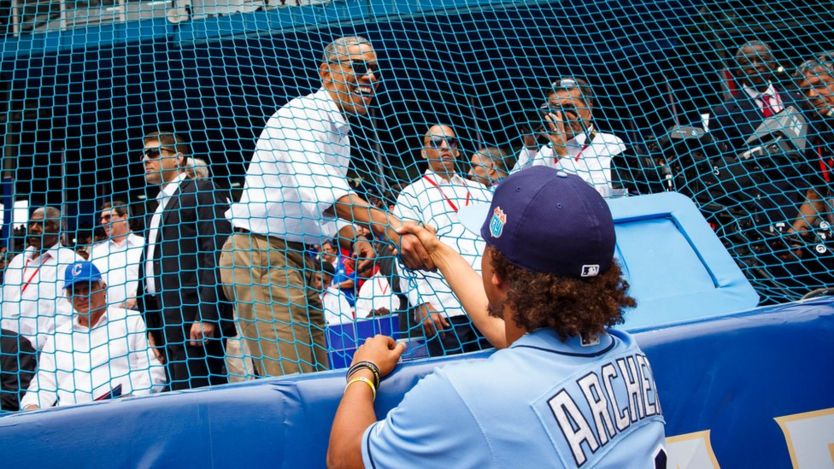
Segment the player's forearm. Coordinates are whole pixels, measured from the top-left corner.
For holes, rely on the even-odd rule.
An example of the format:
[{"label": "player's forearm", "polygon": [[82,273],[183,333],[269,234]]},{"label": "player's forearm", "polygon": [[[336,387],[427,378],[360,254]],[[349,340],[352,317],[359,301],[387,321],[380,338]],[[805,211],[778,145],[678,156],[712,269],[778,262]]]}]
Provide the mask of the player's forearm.
[{"label": "player's forearm", "polygon": [[[358,382],[347,387],[337,410],[332,427],[327,454],[327,467],[332,468],[363,468],[361,449],[362,436],[366,429],[376,421],[376,417],[373,405],[374,393],[366,383]],[[373,381],[373,376],[369,370],[365,369],[354,373],[350,378],[361,377]]]},{"label": "player's forearm", "polygon": [[394,230],[401,225],[400,219],[390,214],[370,205],[361,198],[353,194],[348,194],[339,199],[334,205],[336,214],[338,217],[351,222],[366,225],[376,234],[384,236],[396,243],[399,239],[399,235]]},{"label": "player's forearm", "polygon": [[488,300],[483,285],[483,279],[460,254],[450,247],[441,243],[440,247],[432,253],[433,260],[452,290],[456,295],[478,331],[496,348],[503,348],[507,346],[504,320],[489,316],[488,311]]}]

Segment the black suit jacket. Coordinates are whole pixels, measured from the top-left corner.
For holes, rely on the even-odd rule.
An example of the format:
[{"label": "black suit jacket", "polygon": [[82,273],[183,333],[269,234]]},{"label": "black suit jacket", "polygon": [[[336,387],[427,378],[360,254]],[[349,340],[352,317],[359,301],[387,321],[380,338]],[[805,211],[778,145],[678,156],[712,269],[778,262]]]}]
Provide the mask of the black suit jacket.
[{"label": "black suit jacket", "polygon": [[[763,113],[754,99],[741,90],[732,97],[712,110],[709,127],[714,140],[722,150],[737,153],[746,150],[745,142],[765,119]],[[782,108],[793,107],[808,114],[805,98],[798,94],[792,93],[773,85],[782,101]]]},{"label": "black suit jacket", "polygon": [[[178,190],[168,201],[162,214],[157,235],[153,261],[156,295],[150,296],[145,290],[145,276],[144,269],[147,250],[146,246],[141,265],[140,306],[144,312],[147,325],[154,335],[158,345],[182,345],[187,338],[192,323],[196,321],[211,323],[217,327],[217,337],[230,337],[236,335],[233,319],[233,308],[222,292],[218,264],[221,249],[231,232],[231,226],[224,214],[228,207],[226,191],[218,190],[210,180],[186,178],[182,181]],[[146,225],[149,229],[153,211],[149,211]],[[148,245],[155,240],[147,239]]]}]

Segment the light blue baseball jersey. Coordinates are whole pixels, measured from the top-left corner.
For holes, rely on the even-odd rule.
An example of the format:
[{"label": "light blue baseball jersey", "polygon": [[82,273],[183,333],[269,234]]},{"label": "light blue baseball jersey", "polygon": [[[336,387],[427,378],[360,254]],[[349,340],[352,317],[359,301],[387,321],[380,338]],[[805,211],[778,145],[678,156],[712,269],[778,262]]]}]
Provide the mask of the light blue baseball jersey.
[{"label": "light blue baseball jersey", "polygon": [[562,343],[550,329],[540,329],[517,340],[510,348],[496,352],[488,359],[448,365],[423,378],[384,419],[372,425],[363,435],[362,454],[367,468],[405,467],[583,467],[642,468],[665,467],[664,422],[653,375],[648,361],[630,335],[619,331],[604,333],[595,344],[583,345],[577,337]]}]

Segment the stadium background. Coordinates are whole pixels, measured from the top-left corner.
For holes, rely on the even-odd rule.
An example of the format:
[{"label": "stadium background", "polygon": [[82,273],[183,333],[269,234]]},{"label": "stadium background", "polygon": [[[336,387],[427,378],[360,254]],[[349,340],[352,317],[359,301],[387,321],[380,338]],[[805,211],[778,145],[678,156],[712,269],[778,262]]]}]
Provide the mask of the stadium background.
[{"label": "stadium background", "polygon": [[[560,75],[587,77],[596,93],[595,121],[600,129],[623,138],[636,159],[659,154],[656,144],[678,123],[700,125],[700,114],[725,99],[722,75],[737,47],[752,38],[768,42],[786,72],[777,78],[792,87],[790,75],[799,63],[834,46],[829,36],[834,17],[830,2],[767,2],[609,1],[591,2],[385,1],[355,0],[282,8],[267,6],[258,11],[173,22],[165,16],[177,3],[160,8],[157,2],[126,3],[144,19],[109,22],[92,15],[62,30],[58,2],[33,3],[21,10],[20,23],[4,37],[0,67],[0,125],[4,127],[3,190],[6,222],[10,218],[10,200],[27,200],[29,206],[54,205],[63,207],[69,240],[94,229],[101,202],[126,198],[139,216],[148,197],[140,163],[142,135],[160,127],[174,129],[188,138],[194,156],[208,160],[216,183],[234,189],[239,188],[258,135],[270,115],[287,101],[318,88],[317,68],[323,46],[336,37],[357,33],[369,38],[379,52],[383,81],[371,116],[353,120],[352,171],[360,190],[393,195],[384,188],[414,180],[424,167],[419,157],[420,137],[431,122],[449,123],[463,140],[466,157],[480,146],[495,145],[518,151],[520,128],[534,119],[551,81]],[[759,290],[764,301],[780,303],[796,299]],[[705,428],[678,423],[676,433]],[[808,400],[814,409],[829,406],[830,401]],[[2,238],[9,239],[11,231],[5,223]],[[462,158],[459,169],[464,173],[469,166]],[[100,11],[80,2],[74,7]],[[648,178],[658,168],[644,167]],[[744,262],[741,269],[754,277]]]}]

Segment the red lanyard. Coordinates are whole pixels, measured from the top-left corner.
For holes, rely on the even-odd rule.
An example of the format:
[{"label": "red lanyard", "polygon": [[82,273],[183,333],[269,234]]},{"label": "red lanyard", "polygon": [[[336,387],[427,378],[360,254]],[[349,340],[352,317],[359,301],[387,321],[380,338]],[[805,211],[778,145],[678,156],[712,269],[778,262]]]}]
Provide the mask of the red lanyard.
[{"label": "red lanyard", "polygon": [[[579,161],[580,158],[582,154],[590,145],[590,143],[584,143],[582,147],[578,153],[575,158],[575,161]],[[554,157],[554,165],[558,165],[561,158],[560,156],[556,156],[558,157]]]},{"label": "red lanyard", "polygon": [[[41,262],[35,270],[24,283],[21,289],[21,293],[25,292],[28,287],[33,279],[39,272],[40,269],[43,264],[49,257],[48,253],[43,255],[44,257]],[[27,260],[23,270],[23,276],[25,277],[26,270],[28,266],[32,259]]]},{"label": "red lanyard", "polygon": [[382,295],[386,294],[389,285],[386,285],[384,289],[383,286],[381,283],[381,278],[379,277],[377,277],[376,282],[380,289],[382,289]]},{"label": "red lanyard", "polygon": [[[432,179],[427,175],[422,176],[432,185],[439,190],[441,194],[451,208],[457,213],[459,209],[445,193],[439,185]],[[471,194],[467,189],[467,191],[465,202],[465,206],[469,205]]]}]

